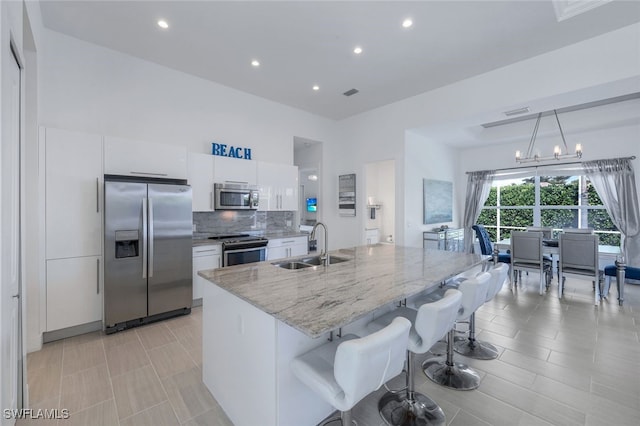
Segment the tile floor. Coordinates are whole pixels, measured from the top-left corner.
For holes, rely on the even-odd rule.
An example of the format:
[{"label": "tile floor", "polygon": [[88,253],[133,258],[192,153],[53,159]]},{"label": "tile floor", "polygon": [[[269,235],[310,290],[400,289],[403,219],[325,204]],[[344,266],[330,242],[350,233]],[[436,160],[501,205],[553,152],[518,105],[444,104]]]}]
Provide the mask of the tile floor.
[{"label": "tile floor", "polygon": [[[506,287],[490,302],[484,305],[476,314],[478,339],[493,342],[500,350],[499,360],[476,361],[456,355],[457,359],[468,363],[480,373],[483,381],[475,391],[454,391],[434,385],[416,368],[416,389],[430,396],[444,409],[448,425],[640,425],[640,286],[626,285],[624,308],[618,308],[615,291],[598,309],[592,305],[591,282],[568,279],[564,300],[557,299],[557,282],[544,297],[537,294],[537,277],[531,273],[514,292]],[[58,425],[232,425],[201,381],[201,308],[195,308],[191,315],[107,336],[94,333],[44,345],[43,350],[28,355],[28,376],[33,408],[68,408],[71,414],[70,419],[58,421]],[[377,401],[384,392],[382,388],[354,407],[354,416],[360,426],[377,426],[383,424],[376,410]],[[399,375],[390,382],[390,387],[400,387],[405,378]],[[426,354],[416,357],[418,364],[427,358]],[[55,423],[39,420],[32,423],[42,424]]]},{"label": "tile floor", "polygon": [[[160,426],[180,425],[197,426],[223,426],[232,424],[202,382],[202,347],[201,343],[202,325],[202,308],[194,308],[192,314],[106,336],[101,331],[46,344],[42,350],[28,355],[27,372],[32,408],[67,408],[71,418],[58,421],[58,425],[135,426],[141,425]],[[55,424],[56,421],[32,420],[19,421],[17,425],[36,424]]]}]

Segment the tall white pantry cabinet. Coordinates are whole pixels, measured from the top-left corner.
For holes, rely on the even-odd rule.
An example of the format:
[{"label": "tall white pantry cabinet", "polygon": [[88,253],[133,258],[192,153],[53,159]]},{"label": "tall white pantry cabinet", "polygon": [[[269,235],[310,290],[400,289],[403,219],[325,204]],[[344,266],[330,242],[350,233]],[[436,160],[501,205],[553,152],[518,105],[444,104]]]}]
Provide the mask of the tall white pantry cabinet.
[{"label": "tall white pantry cabinet", "polygon": [[102,274],[103,260],[102,256],[103,178],[103,145],[102,136],[49,128],[40,128],[40,140],[45,153],[45,200],[46,324],[45,331],[51,331],[102,320]]}]

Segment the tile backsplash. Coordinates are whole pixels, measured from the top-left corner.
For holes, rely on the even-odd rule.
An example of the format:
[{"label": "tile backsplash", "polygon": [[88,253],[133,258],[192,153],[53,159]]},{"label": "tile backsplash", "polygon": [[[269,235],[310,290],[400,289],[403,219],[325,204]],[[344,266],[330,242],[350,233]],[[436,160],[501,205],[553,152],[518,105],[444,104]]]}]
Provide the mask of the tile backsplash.
[{"label": "tile backsplash", "polygon": [[294,218],[295,212],[291,211],[268,211],[226,210],[225,211],[203,212],[193,212],[193,224],[196,226],[194,235],[203,234],[244,233],[261,234],[266,232],[283,231],[287,232],[292,231],[296,231]]}]

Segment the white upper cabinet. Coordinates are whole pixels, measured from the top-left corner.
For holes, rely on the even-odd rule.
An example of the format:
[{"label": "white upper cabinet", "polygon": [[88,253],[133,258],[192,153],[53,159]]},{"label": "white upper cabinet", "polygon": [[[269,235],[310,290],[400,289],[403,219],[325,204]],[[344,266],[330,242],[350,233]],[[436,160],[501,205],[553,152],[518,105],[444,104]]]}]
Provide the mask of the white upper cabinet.
[{"label": "white upper cabinet", "polygon": [[47,259],[100,255],[102,251],[102,189],[103,183],[102,160],[102,136],[49,128],[43,128],[40,135],[45,151],[45,196],[46,255]]},{"label": "white upper cabinet", "polygon": [[105,149],[104,170],[105,174],[138,176],[139,177],[152,177],[182,179],[187,179],[187,151],[185,147],[163,144],[146,142],[114,137],[105,137]]},{"label": "white upper cabinet", "polygon": [[256,161],[216,156],[214,156],[214,183],[236,183],[254,185],[257,183],[257,178]]},{"label": "white upper cabinet", "polygon": [[214,210],[213,186],[214,182],[214,158],[212,155],[188,152],[188,182],[192,189],[192,211],[206,212]]},{"label": "white upper cabinet", "polygon": [[287,165],[262,162],[258,162],[258,185],[260,189],[260,193],[259,210],[266,211],[298,211],[298,167]]}]

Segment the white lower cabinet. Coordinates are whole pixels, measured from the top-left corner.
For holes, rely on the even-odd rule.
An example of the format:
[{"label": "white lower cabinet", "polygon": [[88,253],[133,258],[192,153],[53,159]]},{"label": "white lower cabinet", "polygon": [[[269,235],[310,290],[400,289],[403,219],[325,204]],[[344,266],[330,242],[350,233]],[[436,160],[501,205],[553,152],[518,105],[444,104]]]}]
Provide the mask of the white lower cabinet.
[{"label": "white lower cabinet", "polygon": [[202,270],[213,269],[221,267],[221,245],[205,245],[203,246],[193,247],[193,272],[192,276],[193,286],[193,300],[202,299],[203,295],[203,286],[207,285],[208,281],[198,275],[198,271]]},{"label": "white lower cabinet", "polygon": [[267,248],[267,260],[272,260],[291,257],[302,256],[308,254],[308,236],[300,236],[297,237],[270,239]]},{"label": "white lower cabinet", "polygon": [[46,296],[47,300],[46,309],[46,331],[52,331],[102,320],[103,293],[102,278],[102,256],[88,256],[82,257],[46,260]]}]

